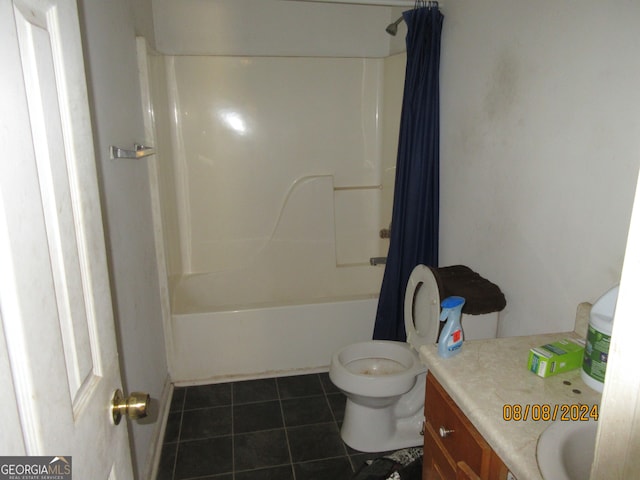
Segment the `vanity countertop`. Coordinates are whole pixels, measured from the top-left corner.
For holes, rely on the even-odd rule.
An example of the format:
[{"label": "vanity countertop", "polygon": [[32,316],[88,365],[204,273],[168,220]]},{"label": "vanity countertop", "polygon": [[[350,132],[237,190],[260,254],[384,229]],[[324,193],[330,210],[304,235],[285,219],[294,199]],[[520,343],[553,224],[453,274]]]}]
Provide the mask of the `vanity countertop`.
[{"label": "vanity countertop", "polygon": [[[420,357],[448,393],[518,480],[542,480],[536,459],[537,438],[552,421],[533,420],[544,411],[537,406],[550,405],[550,413],[558,404],[557,419],[564,413],[570,418],[577,416],[579,408],[571,405],[599,405],[601,394],[587,386],[580,377],[580,369],[542,379],[527,370],[528,353],[530,348],[566,338],[581,338],[573,332],[465,341],[459,354],[447,359],[438,356],[436,345],[423,346],[420,350]],[[516,414],[513,407],[520,408],[522,417],[527,412],[527,420],[508,419]]]}]

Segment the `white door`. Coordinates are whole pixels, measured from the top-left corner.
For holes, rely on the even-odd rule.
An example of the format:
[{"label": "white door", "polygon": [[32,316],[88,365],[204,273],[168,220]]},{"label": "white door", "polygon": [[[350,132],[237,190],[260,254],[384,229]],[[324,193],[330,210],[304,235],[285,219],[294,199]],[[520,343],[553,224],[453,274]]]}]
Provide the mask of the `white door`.
[{"label": "white door", "polygon": [[126,421],[115,427],[110,419],[110,401],[115,390],[121,386],[100,205],[77,8],[74,0],[0,0],[0,319],[3,325],[0,334],[0,406],[12,417],[0,438],[0,455],[72,456],[73,479],[132,479]]}]

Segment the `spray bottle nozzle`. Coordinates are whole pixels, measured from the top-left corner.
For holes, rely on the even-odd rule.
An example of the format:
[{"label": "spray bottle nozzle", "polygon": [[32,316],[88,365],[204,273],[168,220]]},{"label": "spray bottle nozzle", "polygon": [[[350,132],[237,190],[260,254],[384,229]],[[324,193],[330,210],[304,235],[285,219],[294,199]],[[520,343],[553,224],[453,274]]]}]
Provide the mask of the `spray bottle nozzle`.
[{"label": "spray bottle nozzle", "polygon": [[461,310],[465,302],[465,298],[458,296],[451,296],[444,299],[441,303],[442,311],[440,317],[440,321],[444,321],[448,318],[450,311]]}]

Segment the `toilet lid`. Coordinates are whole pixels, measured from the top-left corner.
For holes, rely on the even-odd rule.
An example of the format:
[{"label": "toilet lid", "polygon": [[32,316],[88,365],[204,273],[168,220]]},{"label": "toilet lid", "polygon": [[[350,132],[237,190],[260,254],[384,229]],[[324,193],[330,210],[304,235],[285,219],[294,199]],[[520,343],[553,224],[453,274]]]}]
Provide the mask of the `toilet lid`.
[{"label": "toilet lid", "polygon": [[404,314],[407,342],[417,351],[421,345],[436,343],[439,329],[440,297],[437,282],[432,272],[427,266],[420,264],[413,269],[408,281],[405,296]]}]

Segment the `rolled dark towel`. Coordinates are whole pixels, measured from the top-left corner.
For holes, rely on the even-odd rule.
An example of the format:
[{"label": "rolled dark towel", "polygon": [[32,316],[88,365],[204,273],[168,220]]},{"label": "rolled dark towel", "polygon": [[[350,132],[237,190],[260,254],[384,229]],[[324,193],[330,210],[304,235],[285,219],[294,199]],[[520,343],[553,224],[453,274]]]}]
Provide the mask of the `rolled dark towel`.
[{"label": "rolled dark towel", "polygon": [[438,284],[441,299],[454,295],[464,297],[465,303],[462,312],[471,315],[480,315],[503,310],[506,305],[506,300],[504,295],[498,286],[483,277],[468,267],[463,265],[454,265],[454,266],[431,268]]}]

